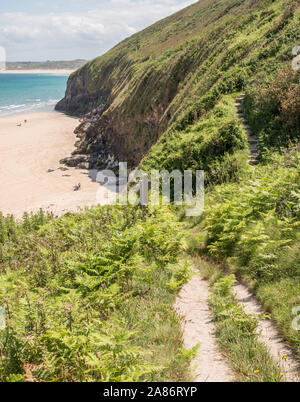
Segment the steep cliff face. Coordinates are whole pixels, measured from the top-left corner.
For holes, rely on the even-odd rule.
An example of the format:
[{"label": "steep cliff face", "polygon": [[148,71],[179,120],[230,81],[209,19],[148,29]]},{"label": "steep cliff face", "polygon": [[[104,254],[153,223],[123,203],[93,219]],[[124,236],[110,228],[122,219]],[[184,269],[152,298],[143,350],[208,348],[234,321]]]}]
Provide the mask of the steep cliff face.
[{"label": "steep cliff face", "polygon": [[[137,166],[143,158],[168,128],[193,105],[206,96],[213,101],[222,93],[229,93],[243,90],[247,84],[266,69],[271,72],[277,68],[278,57],[288,61],[291,50],[299,36],[299,28],[298,1],[268,0],[203,0],[165,19],[124,41],[104,55],[87,64],[69,77],[65,98],[58,103],[56,109],[82,117],[82,122],[75,132],[78,138],[74,155],[64,160],[65,163],[85,167],[116,167],[119,161],[127,161],[130,167]],[[200,118],[209,102],[204,102],[204,106],[196,110],[186,118],[194,120]]]},{"label": "steep cliff face", "polygon": [[56,110],[61,111],[65,111],[72,115],[81,116],[87,113],[96,107],[101,104],[105,105],[106,95],[104,92],[98,91],[89,91],[87,87],[88,80],[87,79],[87,66],[85,66],[79,70],[78,73],[72,74],[68,80],[66,93],[64,98],[56,105]]}]

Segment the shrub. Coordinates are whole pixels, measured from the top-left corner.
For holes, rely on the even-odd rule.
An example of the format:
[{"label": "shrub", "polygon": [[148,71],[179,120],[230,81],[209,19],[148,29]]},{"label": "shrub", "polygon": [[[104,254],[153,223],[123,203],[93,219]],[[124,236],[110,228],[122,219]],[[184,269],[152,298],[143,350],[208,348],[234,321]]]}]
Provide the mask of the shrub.
[{"label": "shrub", "polygon": [[297,143],[300,139],[300,92],[299,73],[294,71],[290,67],[282,70],[275,77],[268,85],[256,90],[250,94],[246,102],[246,110],[249,121],[255,132],[258,134],[261,146],[265,149],[272,148],[281,149],[290,145],[290,143]]}]

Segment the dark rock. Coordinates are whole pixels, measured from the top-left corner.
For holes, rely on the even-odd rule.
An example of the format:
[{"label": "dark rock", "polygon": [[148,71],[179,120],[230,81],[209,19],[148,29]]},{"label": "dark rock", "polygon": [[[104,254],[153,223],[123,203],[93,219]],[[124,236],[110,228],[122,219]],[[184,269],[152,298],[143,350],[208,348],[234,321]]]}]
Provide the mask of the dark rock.
[{"label": "dark rock", "polygon": [[68,157],[61,160],[60,161],[61,164],[64,164],[70,167],[75,167],[82,163],[88,163],[89,161],[89,157],[86,155],[73,155],[75,156]]},{"label": "dark rock", "polygon": [[88,88],[87,81],[87,66],[85,66],[72,75],[71,75],[68,80],[65,96],[62,100],[58,102],[55,108],[58,111],[62,111],[74,116],[82,116],[96,108],[100,108],[105,109],[106,105],[106,94],[101,91],[97,91],[91,92],[86,88]]},{"label": "dark rock", "polygon": [[90,165],[90,163],[86,162],[83,162],[79,163],[76,167],[76,169],[87,169],[85,170],[89,169]]}]

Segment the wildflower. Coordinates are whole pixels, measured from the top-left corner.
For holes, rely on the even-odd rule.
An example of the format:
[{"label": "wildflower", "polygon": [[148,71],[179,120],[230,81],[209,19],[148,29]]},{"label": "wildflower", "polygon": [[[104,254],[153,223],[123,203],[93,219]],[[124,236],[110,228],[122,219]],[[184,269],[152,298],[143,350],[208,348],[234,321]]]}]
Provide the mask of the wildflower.
[{"label": "wildflower", "polygon": [[282,359],[286,360],[287,358],[288,357],[284,354],[283,353],[281,357],[283,358]]},{"label": "wildflower", "polygon": [[66,310],[67,310],[71,311],[73,308],[73,304],[65,304],[65,306],[64,306]]},{"label": "wildflower", "polygon": [[260,371],[261,370],[254,370],[254,374],[258,374]]},{"label": "wildflower", "polygon": [[282,372],[281,371],[280,376],[284,376],[284,373]]}]

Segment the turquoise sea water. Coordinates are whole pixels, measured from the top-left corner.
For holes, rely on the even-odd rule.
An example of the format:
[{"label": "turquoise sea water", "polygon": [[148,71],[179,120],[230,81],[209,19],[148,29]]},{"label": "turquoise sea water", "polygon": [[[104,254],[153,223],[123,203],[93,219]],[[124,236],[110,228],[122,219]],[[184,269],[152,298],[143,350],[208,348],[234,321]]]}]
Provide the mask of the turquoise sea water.
[{"label": "turquoise sea water", "polygon": [[55,104],[64,96],[68,76],[58,76],[42,74],[0,74],[0,117],[23,113],[40,112],[55,110],[54,109]]}]

